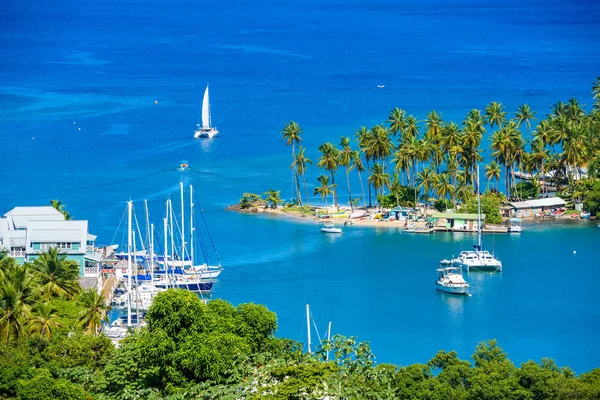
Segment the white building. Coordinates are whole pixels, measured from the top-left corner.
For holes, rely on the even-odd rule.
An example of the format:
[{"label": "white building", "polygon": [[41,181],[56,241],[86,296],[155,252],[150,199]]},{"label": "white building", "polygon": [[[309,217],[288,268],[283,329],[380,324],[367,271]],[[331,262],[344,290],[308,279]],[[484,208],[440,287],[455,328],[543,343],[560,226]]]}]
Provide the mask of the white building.
[{"label": "white building", "polygon": [[100,273],[100,256],[94,252],[94,244],[96,237],[88,233],[88,220],[65,220],[63,214],[50,206],[38,206],[36,207],[15,207],[0,218],[0,248],[8,251],[8,255],[22,264],[36,259],[40,253],[52,247],[59,248],[61,253],[66,254],[68,260],[74,261],[80,266],[80,277],[99,279]]}]

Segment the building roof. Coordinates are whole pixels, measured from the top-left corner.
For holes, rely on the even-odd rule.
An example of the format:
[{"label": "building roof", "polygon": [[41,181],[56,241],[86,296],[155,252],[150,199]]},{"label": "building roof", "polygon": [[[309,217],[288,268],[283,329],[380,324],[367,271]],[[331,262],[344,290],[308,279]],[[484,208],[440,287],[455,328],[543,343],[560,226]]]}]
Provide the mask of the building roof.
[{"label": "building roof", "polygon": [[561,206],[565,206],[566,202],[562,199],[558,197],[551,197],[545,198],[540,199],[523,201],[519,202],[510,202],[509,204],[514,208],[518,209],[535,208],[542,207]]},{"label": "building roof", "polygon": [[87,233],[88,222],[85,220],[70,220],[64,221],[29,221],[27,229],[27,243],[38,242],[42,243],[73,242],[78,242],[85,246],[87,239],[88,231]]},{"label": "building roof", "polygon": [[[450,219],[457,220],[455,219],[464,220],[477,220],[478,218],[478,214],[465,213],[443,212],[434,212],[432,216],[433,218],[437,218],[439,219],[441,218]],[[484,220],[486,216],[485,214],[481,214],[481,219]]]},{"label": "building roof", "polygon": [[3,215],[8,221],[8,226],[10,230],[25,229],[28,221],[40,220],[53,221],[59,221],[64,220],[64,215],[51,206],[33,206],[31,207],[15,207],[10,211]]}]

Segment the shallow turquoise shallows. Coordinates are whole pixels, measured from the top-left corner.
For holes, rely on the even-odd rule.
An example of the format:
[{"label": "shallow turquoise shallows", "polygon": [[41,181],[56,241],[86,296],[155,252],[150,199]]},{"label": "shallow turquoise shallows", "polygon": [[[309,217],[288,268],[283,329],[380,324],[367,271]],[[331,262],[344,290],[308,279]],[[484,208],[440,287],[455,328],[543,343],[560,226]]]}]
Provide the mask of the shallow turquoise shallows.
[{"label": "shallow turquoise shallows", "polygon": [[[496,338],[515,363],[549,356],[581,373],[600,366],[600,312],[597,305],[598,247],[600,232],[594,221],[523,225],[523,234],[487,236],[485,244],[505,263],[502,274],[467,274],[473,296],[465,299],[435,291],[437,262],[470,247],[473,237],[447,234],[415,236],[389,230],[346,227],[340,237],[326,236],[312,220],[296,223],[267,216],[235,214],[224,210],[245,192],[263,193],[276,188],[287,199],[291,198],[291,149],[281,141],[281,128],[292,119],[302,125],[306,155],[314,161],[307,174],[308,192],[312,193],[319,171],[317,146],[327,141],[338,144],[341,136],[353,137],[358,128],[384,122],[391,108],[400,107],[422,120],[432,108],[458,124],[472,107],[482,109],[491,101],[501,101],[510,113],[525,102],[542,118],[554,103],[575,97],[589,111],[591,84],[599,76],[600,4],[532,1],[482,2],[409,1],[393,6],[368,0],[275,2],[247,1],[115,1],[69,0],[55,4],[12,0],[4,1],[0,15],[0,137],[1,214],[18,205],[46,205],[50,199],[60,199],[76,219],[87,219],[98,243],[123,243],[122,233],[116,233],[128,199],[134,199],[137,217],[142,217],[142,199],[148,199],[152,221],[159,227],[166,197],[176,199],[179,181],[194,185],[225,269],[213,295],[235,303],[260,302],[279,314],[279,335],[306,341],[305,304],[309,302],[321,337],[331,318],[333,332],[370,341],[378,361],[404,364],[428,361],[438,349],[456,350],[467,359],[481,340]],[[216,139],[199,141],[191,138],[201,118],[202,94],[210,83],[212,122],[220,132]],[[348,202],[343,170],[337,173],[341,202]],[[352,192],[356,197],[361,188],[353,175]],[[188,171],[178,171],[182,159],[190,162]]]}]

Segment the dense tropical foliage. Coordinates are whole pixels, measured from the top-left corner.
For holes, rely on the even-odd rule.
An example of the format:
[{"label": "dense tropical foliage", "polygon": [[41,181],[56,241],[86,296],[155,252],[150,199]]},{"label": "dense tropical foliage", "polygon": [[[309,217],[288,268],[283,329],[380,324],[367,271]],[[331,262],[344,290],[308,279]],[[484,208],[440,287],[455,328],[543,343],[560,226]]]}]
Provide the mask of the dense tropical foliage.
[{"label": "dense tropical foliage", "polygon": [[[387,194],[391,194],[398,199],[401,192],[415,193],[412,202],[448,199],[456,206],[467,203],[477,189],[476,184],[477,165],[481,165],[481,192],[502,190],[506,199],[521,200],[548,195],[550,191],[568,187],[580,181],[583,176],[581,168],[586,168],[588,179],[595,183],[600,177],[600,100],[598,92],[600,77],[592,85],[593,109],[587,113],[577,99],[572,98],[565,103],[559,102],[553,105],[550,112],[542,118],[526,104],[519,105],[512,114],[499,102],[491,102],[483,110],[471,109],[461,122],[445,121],[437,111],[431,111],[422,121],[398,107],[391,110],[386,122],[369,128],[363,126],[356,132],[354,144],[349,137],[341,137],[339,147],[328,141],[317,148],[320,154],[317,166],[326,171],[329,178],[333,203],[338,206],[336,174],[339,168],[344,171],[348,195],[348,203],[351,207],[360,202],[365,206],[373,206],[373,190],[379,206],[385,206]],[[302,130],[296,122],[291,122],[284,127],[282,134],[292,148],[301,141]],[[362,196],[353,197],[350,176],[354,169],[358,174]],[[295,169],[295,197],[300,204],[298,171],[305,178],[307,166],[305,161],[300,169]],[[367,174],[368,202],[364,193],[362,171]],[[529,176],[529,183],[518,182],[518,174]],[[319,187],[323,186],[320,174]],[[407,198],[403,204],[410,204]]]},{"label": "dense tropical foliage", "polygon": [[571,369],[559,367],[551,360],[531,361],[515,366],[494,340],[479,343],[470,361],[460,359],[455,351],[439,351],[428,363],[405,366],[378,364],[367,342],[357,342],[355,338],[336,335],[329,341],[323,341],[314,354],[303,352],[301,343],[273,336],[278,326],[275,314],[263,306],[250,303],[234,306],[223,300],[213,300],[206,304],[191,292],[172,289],[157,295],[146,317],[147,325],[138,331],[131,331],[116,350],[107,337],[89,334],[88,318],[82,325],[80,304],[96,303],[93,298],[74,302],[58,297],[49,302],[45,310],[30,311],[38,317],[21,321],[32,329],[20,336],[11,336],[8,343],[0,343],[0,398],[43,399],[309,399],[317,398],[350,399],[414,398],[419,399],[585,399],[600,398],[600,369],[577,376]]}]

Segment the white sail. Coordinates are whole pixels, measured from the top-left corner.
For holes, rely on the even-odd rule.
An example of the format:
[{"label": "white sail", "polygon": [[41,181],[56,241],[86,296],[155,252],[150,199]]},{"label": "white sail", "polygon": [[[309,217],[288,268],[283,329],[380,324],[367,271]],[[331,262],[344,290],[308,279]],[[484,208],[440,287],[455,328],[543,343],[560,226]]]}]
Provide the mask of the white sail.
[{"label": "white sail", "polygon": [[203,97],[202,110],[202,125],[198,124],[198,129],[195,131],[194,138],[212,138],[218,134],[218,129],[212,126],[210,106],[209,93],[208,83]]},{"label": "white sail", "polygon": [[209,93],[209,89],[207,84],[203,99],[202,108],[202,128],[206,129],[210,129],[210,122],[211,124],[210,118],[210,114]]}]

